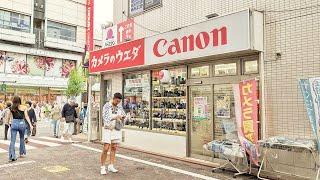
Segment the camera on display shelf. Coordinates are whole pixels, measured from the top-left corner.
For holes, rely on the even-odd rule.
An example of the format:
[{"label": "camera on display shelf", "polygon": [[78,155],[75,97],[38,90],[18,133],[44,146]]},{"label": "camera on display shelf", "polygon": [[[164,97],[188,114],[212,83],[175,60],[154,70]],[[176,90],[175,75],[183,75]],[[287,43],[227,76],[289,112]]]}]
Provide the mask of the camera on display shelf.
[{"label": "camera on display shelf", "polygon": [[177,76],[179,77],[171,77],[171,84],[174,85],[186,84],[186,79],[181,77],[182,76]]}]

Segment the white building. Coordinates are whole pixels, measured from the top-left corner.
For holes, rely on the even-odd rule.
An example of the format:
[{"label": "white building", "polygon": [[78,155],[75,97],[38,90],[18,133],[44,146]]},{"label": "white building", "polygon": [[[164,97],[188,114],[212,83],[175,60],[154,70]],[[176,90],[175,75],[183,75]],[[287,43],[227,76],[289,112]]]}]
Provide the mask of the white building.
[{"label": "white building", "polygon": [[17,1],[13,0],[2,0],[0,3],[0,50],[1,54],[0,63],[0,81],[6,81],[7,87],[6,94],[4,91],[0,92],[0,99],[3,101],[5,93],[8,99],[16,93],[20,95],[24,100],[47,101],[53,101],[62,94],[67,85],[67,78],[71,69],[77,65],[82,61],[85,48],[86,12],[86,0],[21,0]]}]

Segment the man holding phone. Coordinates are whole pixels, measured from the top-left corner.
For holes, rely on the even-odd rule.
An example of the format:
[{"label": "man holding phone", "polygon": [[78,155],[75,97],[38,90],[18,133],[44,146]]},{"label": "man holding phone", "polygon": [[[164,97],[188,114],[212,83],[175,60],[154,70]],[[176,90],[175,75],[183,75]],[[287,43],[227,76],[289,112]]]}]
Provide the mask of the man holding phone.
[{"label": "man holding phone", "polygon": [[120,93],[115,93],[112,100],[111,101],[106,103],[103,108],[103,116],[104,128],[102,134],[102,141],[104,144],[103,150],[100,158],[101,166],[101,174],[103,175],[107,174],[105,164],[109,148],[111,148],[110,157],[110,163],[108,167],[108,171],[114,173],[118,172],[118,170],[114,168],[115,157],[117,149],[118,146],[121,141],[122,137],[122,133],[121,130],[123,126],[126,115],[121,104],[122,96]]}]

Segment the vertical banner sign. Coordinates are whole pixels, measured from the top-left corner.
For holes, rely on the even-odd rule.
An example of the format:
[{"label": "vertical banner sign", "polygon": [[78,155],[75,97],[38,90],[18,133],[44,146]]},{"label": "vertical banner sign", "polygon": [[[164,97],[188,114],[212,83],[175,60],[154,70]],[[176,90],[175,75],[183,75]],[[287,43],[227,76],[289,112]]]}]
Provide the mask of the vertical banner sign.
[{"label": "vertical banner sign", "polygon": [[86,19],[86,50],[89,51],[93,51],[93,38],[94,28],[93,30],[94,22],[94,0],[87,0],[86,9]]},{"label": "vertical banner sign", "polygon": [[258,105],[257,80],[248,80],[247,81],[243,81],[238,84],[233,85],[233,89],[235,98],[236,115],[238,132],[239,139],[242,146],[250,156],[250,160],[256,165],[259,166],[258,161]]},{"label": "vertical banner sign", "polygon": [[117,38],[118,44],[133,40],[134,40],[134,20],[132,19],[128,19],[128,20],[121,23],[117,24]]},{"label": "vertical banner sign", "polygon": [[103,48],[109,47],[113,46],[117,44],[117,26],[114,26],[107,28],[103,30],[103,45],[102,43]]},{"label": "vertical banner sign", "polygon": [[310,79],[301,79],[299,82],[300,88],[304,99],[304,103],[307,111],[307,115],[308,115],[312,130],[317,140],[318,148],[319,150],[320,148],[319,131],[319,127],[320,113],[319,115],[320,107],[320,78],[314,78]]}]

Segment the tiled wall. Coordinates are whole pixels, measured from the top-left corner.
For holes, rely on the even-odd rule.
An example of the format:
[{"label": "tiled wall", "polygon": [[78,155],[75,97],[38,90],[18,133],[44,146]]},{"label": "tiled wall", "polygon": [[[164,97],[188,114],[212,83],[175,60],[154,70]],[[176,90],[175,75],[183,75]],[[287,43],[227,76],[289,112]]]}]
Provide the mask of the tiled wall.
[{"label": "tiled wall", "polygon": [[[173,29],[206,20],[205,16],[212,13],[216,13],[220,15],[226,14],[248,8],[252,8],[260,11],[264,11],[266,18],[266,58],[264,63],[265,69],[265,84],[266,112],[267,136],[284,135],[294,137],[312,137],[312,133],[298,86],[298,79],[303,78],[320,76],[320,0],[214,0],[201,0],[197,1],[189,0],[163,0],[163,6],[147,12],[134,18],[137,23],[152,30],[162,32],[168,31]],[[118,23],[126,19],[126,15],[122,15],[122,11],[128,12],[128,0],[114,0],[114,23]],[[152,35],[157,33],[135,25],[135,39]],[[281,53],[281,58],[276,58],[275,53]]]}]

